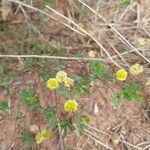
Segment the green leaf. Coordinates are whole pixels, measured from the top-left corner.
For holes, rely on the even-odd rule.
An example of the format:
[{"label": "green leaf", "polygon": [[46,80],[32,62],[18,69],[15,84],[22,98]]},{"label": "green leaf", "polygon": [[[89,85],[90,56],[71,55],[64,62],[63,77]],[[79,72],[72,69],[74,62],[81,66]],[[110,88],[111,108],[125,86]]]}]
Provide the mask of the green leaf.
[{"label": "green leaf", "polygon": [[80,133],[82,134],[85,130],[85,126],[86,127],[84,123],[80,122],[79,122],[76,124],[79,132]]},{"label": "green leaf", "polygon": [[131,101],[134,95],[133,96],[133,92],[129,91],[124,91],[124,98],[130,101]]},{"label": "green leaf", "polygon": [[62,60],[53,60],[54,67],[54,71],[55,75],[58,71],[62,70],[62,69],[65,64],[66,63]]},{"label": "green leaf", "polygon": [[68,132],[68,130],[73,131],[74,129],[74,128],[69,120],[65,119],[61,121],[60,120],[60,125],[63,130],[64,128],[64,134],[63,134],[65,138],[67,136]]},{"label": "green leaf", "polygon": [[56,4],[56,0],[46,0],[46,3],[50,5],[50,6],[54,6]]},{"label": "green leaf", "polygon": [[50,66],[47,60],[43,59],[39,58],[41,59],[38,59],[37,64],[45,70],[49,70],[48,69]]},{"label": "green leaf", "polygon": [[120,0],[120,6],[125,7],[127,7],[131,2],[131,0]]},{"label": "green leaf", "polygon": [[11,83],[13,78],[12,75],[12,71],[10,76],[8,73],[10,72],[9,69],[8,65],[6,63],[2,63],[0,66],[0,86],[8,87]]},{"label": "green leaf", "polygon": [[142,103],[143,99],[143,97],[140,91],[142,90],[142,86],[141,86],[137,84],[130,84],[125,87],[118,93],[116,95],[113,99],[113,103],[117,103],[115,104],[121,103],[119,102],[123,99],[125,99],[129,101],[134,100],[139,103]]},{"label": "green leaf", "polygon": [[115,105],[119,105],[121,101],[121,98],[119,98],[116,96],[112,99],[112,103]]},{"label": "green leaf", "polygon": [[0,86],[7,87],[11,84],[12,80],[12,77],[8,78],[10,77],[6,76],[4,78],[0,77]]},{"label": "green leaf", "polygon": [[86,7],[82,7],[80,12],[81,16],[85,17],[88,16],[88,8]]},{"label": "green leaf", "polygon": [[114,77],[110,76],[106,74],[104,77],[104,79],[105,79],[109,81],[114,81]]},{"label": "green leaf", "polygon": [[67,56],[69,51],[69,50],[65,48],[63,49],[58,50],[58,51],[57,55],[60,56]]},{"label": "green leaf", "polygon": [[26,58],[26,60],[24,66],[25,71],[31,70],[33,66],[33,58]]},{"label": "green leaf", "polygon": [[123,89],[124,94],[124,98],[128,100],[134,100],[140,103],[141,103],[143,99],[142,94],[138,91],[142,90],[142,86],[135,84],[131,84],[129,85]]},{"label": "green leaf", "polygon": [[69,98],[69,91],[65,89],[67,88],[65,88],[63,83],[60,83],[58,89],[57,87],[56,92],[60,97],[62,95],[66,97],[67,98]]},{"label": "green leaf", "polygon": [[20,93],[20,95],[22,103],[33,110],[35,110],[39,108],[40,106],[40,102],[38,98],[36,97],[35,96],[34,91],[32,86],[30,86],[27,90]]},{"label": "green leaf", "polygon": [[105,75],[107,73],[107,69],[105,65],[104,64],[104,63],[97,61],[91,61],[88,65],[91,73],[95,76],[97,77],[101,77]]},{"label": "green leaf", "polygon": [[54,107],[50,107],[45,109],[44,110],[44,117],[46,121],[50,127],[55,128],[58,124],[57,118],[56,115],[56,111]]},{"label": "green leaf", "polygon": [[53,45],[46,44],[44,48],[44,51],[46,51],[50,53],[51,55],[58,56],[67,56],[69,53],[69,49],[65,48],[61,49],[58,49],[52,46]]},{"label": "green leaf", "polygon": [[50,77],[48,73],[46,72],[42,72],[44,71],[40,72],[39,71],[39,76],[45,81],[47,81]]},{"label": "green leaf", "polygon": [[89,87],[89,85],[90,81],[88,77],[81,75],[83,76],[77,76],[76,79],[77,83],[75,84],[75,88],[77,92],[78,93],[85,94],[83,93],[90,94]]},{"label": "green leaf", "polygon": [[129,90],[134,91],[142,90],[142,86],[137,84],[132,84],[128,85],[126,88],[125,86],[125,90]]},{"label": "green leaf", "polygon": [[36,150],[36,143],[32,133],[30,131],[26,130],[23,132],[23,148],[33,148],[31,149]]},{"label": "green leaf", "polygon": [[85,119],[85,114],[84,116],[82,112],[78,113],[80,114],[77,114],[76,122],[76,126],[80,134],[81,133],[82,134],[85,130],[86,127],[85,122],[86,124]]},{"label": "green leaf", "polygon": [[63,120],[61,120],[60,123],[61,128],[65,128],[66,127],[71,128],[72,126],[69,120],[67,119]]},{"label": "green leaf", "polygon": [[142,103],[143,101],[143,97],[141,93],[136,92],[136,94],[134,96],[134,100],[139,103]]},{"label": "green leaf", "polygon": [[9,110],[9,108],[10,110],[9,105],[7,101],[1,101],[0,104],[0,111],[4,111],[4,112]]}]

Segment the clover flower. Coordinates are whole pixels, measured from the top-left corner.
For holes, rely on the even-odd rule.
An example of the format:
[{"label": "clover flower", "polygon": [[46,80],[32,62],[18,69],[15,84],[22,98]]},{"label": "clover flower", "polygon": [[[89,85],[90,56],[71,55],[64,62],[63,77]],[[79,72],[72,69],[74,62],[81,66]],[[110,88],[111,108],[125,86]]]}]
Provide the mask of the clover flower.
[{"label": "clover flower", "polygon": [[48,130],[44,130],[42,131],[37,133],[35,137],[36,143],[39,144],[43,142],[44,140],[49,139],[52,137],[52,133]]},{"label": "clover flower", "polygon": [[139,64],[135,64],[131,66],[129,70],[129,72],[133,75],[137,75],[142,72],[143,72],[143,66]]},{"label": "clover flower", "polygon": [[41,135],[46,139],[50,139],[52,137],[52,133],[48,130],[43,130],[42,132],[41,130]]},{"label": "clover flower", "polygon": [[67,73],[63,71],[59,71],[56,75],[56,79],[57,79],[59,83],[60,81],[60,83],[66,80],[67,78]]},{"label": "clover flower", "polygon": [[127,71],[123,69],[121,69],[116,72],[116,76],[117,80],[123,81],[126,80],[126,79],[128,75]]},{"label": "clover flower", "polygon": [[47,87],[52,90],[57,89],[59,85],[58,82],[59,81],[55,78],[50,78],[47,82]]},{"label": "clover flower", "polygon": [[37,144],[43,143],[42,142],[46,139],[40,134],[42,133],[37,133],[35,137],[35,140]]},{"label": "clover flower", "polygon": [[86,124],[90,124],[91,120],[90,116],[86,115],[88,116],[85,116],[85,122]]},{"label": "clover flower", "polygon": [[65,102],[64,106],[64,110],[68,112],[73,112],[77,111],[78,107],[78,103],[74,100],[67,100],[69,101]]},{"label": "clover flower", "polygon": [[69,88],[74,85],[74,80],[68,77],[67,79],[66,77],[66,80],[64,82],[65,87]]}]

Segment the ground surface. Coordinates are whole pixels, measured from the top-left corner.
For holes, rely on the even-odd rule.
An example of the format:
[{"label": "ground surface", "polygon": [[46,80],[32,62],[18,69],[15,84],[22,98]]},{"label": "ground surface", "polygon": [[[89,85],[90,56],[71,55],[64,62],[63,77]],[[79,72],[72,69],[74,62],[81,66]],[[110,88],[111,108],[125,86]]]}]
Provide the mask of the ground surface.
[{"label": "ground surface", "polygon": [[[90,95],[83,95],[76,97],[83,110],[91,116],[91,123],[88,131],[81,135],[73,134],[69,135],[65,141],[66,149],[71,150],[103,150],[108,149],[101,144],[103,143],[115,150],[134,150],[146,147],[150,144],[150,87],[143,88],[144,103],[138,104],[133,101],[124,101],[118,107],[112,104],[113,93],[123,85],[119,83],[115,83],[101,79],[96,84],[90,83]],[[0,58],[0,101],[5,100],[9,101],[11,108],[9,112],[4,113],[0,112],[0,150],[20,150],[22,146],[22,134],[24,129],[28,129],[31,125],[36,124],[42,128],[47,126],[40,111],[33,113],[21,103],[19,93],[31,84],[33,85],[36,95],[40,100],[40,102],[44,107],[52,105],[55,95],[46,88],[44,78],[45,74],[51,75],[60,69],[64,70],[72,76],[83,74],[87,75],[86,61],[64,60],[33,59],[15,58]],[[72,31],[60,23],[61,21],[67,23],[59,16],[53,13],[49,12],[51,16],[60,21],[59,22],[47,18],[39,13],[36,13],[32,10],[24,9],[29,17],[28,19],[16,5],[13,6],[13,17],[8,21],[1,24],[0,39],[0,54],[26,54],[49,55],[71,57],[90,57],[89,52],[94,51],[96,55],[94,57],[106,58],[107,56],[91,38],[84,36]],[[122,57],[125,60],[116,59],[116,62],[124,67],[127,67],[126,61],[130,65],[136,62],[143,64],[145,68],[144,73],[137,77],[138,82],[143,85],[150,74],[149,63],[144,59],[135,53],[130,53],[131,47],[122,44],[115,33],[95,15],[90,13],[87,9],[80,8],[79,4],[73,1],[68,1],[64,0],[52,7],[62,14],[72,19],[84,29],[93,36],[99,40],[112,56],[116,54],[113,48],[118,50],[120,54],[125,52],[129,53]],[[137,42],[139,37],[143,37],[149,40],[149,11],[147,7],[146,1],[136,2],[125,7],[118,5],[117,1],[102,1],[98,7],[95,1],[87,3],[95,9],[118,29],[121,34],[135,46],[140,49],[140,53],[150,59],[149,44],[139,45]],[[42,150],[56,150],[58,142],[57,135],[51,140],[40,144],[37,149]],[[112,75],[117,70],[117,66],[109,62],[110,74]],[[45,2],[38,0],[33,6],[43,9]],[[63,97],[59,97],[58,106],[60,109],[64,101]],[[98,106],[98,113],[94,113],[95,104]],[[20,113],[24,116],[23,120],[17,118]],[[57,47],[57,51],[50,47]],[[142,150],[148,150],[150,147],[148,147]],[[130,80],[135,80],[133,76]],[[79,7],[78,10],[74,8]]]}]

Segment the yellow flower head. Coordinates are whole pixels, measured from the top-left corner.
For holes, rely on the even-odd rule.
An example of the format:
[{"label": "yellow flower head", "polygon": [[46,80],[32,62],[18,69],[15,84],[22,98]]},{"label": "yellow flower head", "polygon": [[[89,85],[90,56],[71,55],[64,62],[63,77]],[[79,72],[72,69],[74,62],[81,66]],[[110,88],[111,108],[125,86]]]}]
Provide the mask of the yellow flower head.
[{"label": "yellow flower head", "polygon": [[38,132],[35,137],[35,139],[37,144],[39,144],[44,141],[44,140],[49,139],[52,137],[52,133],[48,130],[44,130],[42,131],[40,132],[42,133]]},{"label": "yellow flower head", "polygon": [[86,124],[90,124],[91,120],[90,116],[86,115],[88,116],[85,116],[85,120]]},{"label": "yellow flower head", "polygon": [[143,72],[143,66],[139,64],[135,64],[131,66],[129,70],[132,75],[137,75],[142,72]]},{"label": "yellow flower head", "polygon": [[117,80],[123,81],[126,80],[126,79],[128,75],[127,71],[123,69],[121,69],[116,72],[116,76]]},{"label": "yellow flower head", "polygon": [[68,77],[64,82],[65,87],[69,88],[74,85],[74,80]]},{"label": "yellow flower head", "polygon": [[47,82],[47,87],[51,89],[52,90],[57,89],[59,85],[58,82],[58,80],[54,78],[50,78]]},{"label": "yellow flower head", "polygon": [[78,103],[74,100],[67,100],[69,101],[65,102],[64,106],[64,110],[68,112],[73,112],[77,111],[78,107]]},{"label": "yellow flower head", "polygon": [[52,133],[48,130],[43,130],[41,133],[42,137],[46,139],[50,139],[52,137]]},{"label": "yellow flower head", "polygon": [[35,137],[35,140],[37,144],[38,144],[42,143],[45,139],[42,135],[41,133],[37,133]]},{"label": "yellow flower head", "polygon": [[67,78],[67,73],[63,71],[59,71],[56,75],[56,79],[57,79],[59,83],[60,81],[60,83],[66,80]]}]

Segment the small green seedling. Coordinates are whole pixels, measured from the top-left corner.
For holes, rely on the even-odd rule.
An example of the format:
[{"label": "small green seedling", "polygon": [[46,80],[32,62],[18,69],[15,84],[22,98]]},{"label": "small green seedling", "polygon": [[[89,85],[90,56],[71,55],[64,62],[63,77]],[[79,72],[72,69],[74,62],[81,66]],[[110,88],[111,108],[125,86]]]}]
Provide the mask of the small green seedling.
[{"label": "small green seedling", "polygon": [[98,78],[102,78],[109,81],[113,81],[114,79],[112,76],[108,75],[108,68],[103,62],[97,61],[90,61],[88,65],[88,67],[90,74],[92,74],[92,76],[91,76],[93,81],[94,81],[94,84]]},{"label": "small green seedling", "polygon": [[1,101],[0,104],[0,111],[4,112],[9,110],[9,108],[10,110],[9,105],[7,101]]},{"label": "small green seedling", "polygon": [[61,128],[64,132],[63,131],[63,135],[65,138],[68,134],[68,131],[74,131],[75,129],[73,125],[71,124],[70,120],[66,119],[63,120],[59,122]]},{"label": "small green seedling", "polygon": [[115,104],[120,104],[121,101],[125,99],[129,101],[133,100],[139,103],[142,103],[143,99],[143,97],[141,93],[142,87],[139,85],[135,84],[132,84],[128,85],[122,89],[122,90],[115,94],[115,95],[112,101],[114,105]]},{"label": "small green seedling", "polygon": [[12,80],[12,76],[10,76],[8,75],[8,71],[9,69],[7,64],[5,63],[4,63],[0,65],[0,86],[7,87],[9,86]]},{"label": "small green seedling", "polygon": [[36,97],[32,86],[30,86],[26,91],[22,91],[20,94],[20,96],[22,103],[33,110],[35,110],[39,108],[40,108],[40,102],[38,98]]},{"label": "small green seedling", "polygon": [[18,122],[22,125],[24,123],[25,119],[25,114],[22,112],[18,112],[17,114],[17,118]]},{"label": "small green seedling", "polygon": [[107,72],[108,69],[107,68],[104,63],[97,61],[93,61],[89,62],[88,66],[90,71],[94,76],[98,78],[99,77],[100,77],[104,76]]},{"label": "small green seedling", "polygon": [[33,66],[33,58],[26,58],[24,65],[24,70],[27,71],[31,70]]},{"label": "small green seedling", "polygon": [[90,124],[91,120],[89,116],[88,115],[84,115],[84,113],[83,112],[79,112],[76,117],[76,123],[77,131],[78,129],[79,133],[83,133],[85,131],[86,127],[86,125]]},{"label": "small green seedling", "polygon": [[76,76],[76,82],[78,83],[75,84],[76,94],[90,94],[89,86],[90,82],[90,79],[86,76],[80,75],[82,76]]},{"label": "small green seedling", "polygon": [[55,128],[56,127],[58,123],[56,113],[56,111],[54,107],[50,107],[45,109],[44,110],[44,116],[45,120],[51,128]]},{"label": "small green seedling", "polygon": [[46,0],[46,3],[51,6],[54,6],[56,4],[56,0]]},{"label": "small green seedling", "polygon": [[120,0],[120,6],[122,7],[126,7],[133,1],[131,0]]},{"label": "small green seedling", "polygon": [[23,146],[22,144],[23,149],[31,148],[32,150],[36,150],[37,149],[36,142],[32,133],[28,130],[24,130],[22,140],[23,138]]}]

